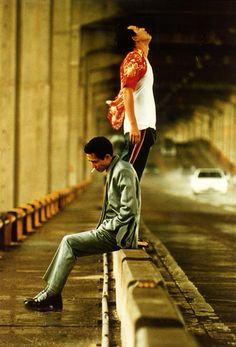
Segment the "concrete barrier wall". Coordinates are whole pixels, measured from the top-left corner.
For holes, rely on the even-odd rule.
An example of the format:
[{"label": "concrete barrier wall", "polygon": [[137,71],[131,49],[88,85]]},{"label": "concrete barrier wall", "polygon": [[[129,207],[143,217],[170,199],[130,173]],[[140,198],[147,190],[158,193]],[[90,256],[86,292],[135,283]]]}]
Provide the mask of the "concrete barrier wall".
[{"label": "concrete barrier wall", "polygon": [[72,202],[84,189],[91,181],[86,180],[72,187],[67,188],[47,194],[39,198],[32,200],[25,204],[19,205],[18,207],[9,209],[9,210],[0,212],[0,250],[9,251],[11,247],[24,241],[27,237],[29,235],[35,231],[45,222],[58,213],[66,206]]},{"label": "concrete barrier wall", "polygon": [[186,331],[183,317],[167,291],[164,280],[158,268],[154,265],[150,256],[144,251],[140,249],[132,250],[128,249],[118,251],[113,253],[114,274],[116,283],[116,296],[117,310],[121,323],[121,334],[122,346],[137,347],[197,347],[198,345],[194,337]]}]

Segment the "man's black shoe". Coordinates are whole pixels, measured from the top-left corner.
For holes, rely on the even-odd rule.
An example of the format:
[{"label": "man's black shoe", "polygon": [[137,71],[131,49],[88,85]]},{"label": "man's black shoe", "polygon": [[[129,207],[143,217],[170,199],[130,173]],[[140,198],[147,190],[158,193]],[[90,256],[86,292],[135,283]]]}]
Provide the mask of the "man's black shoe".
[{"label": "man's black shoe", "polygon": [[62,298],[61,294],[57,294],[49,296],[46,292],[44,295],[40,297],[35,299],[36,298],[26,299],[24,302],[25,307],[28,309],[38,311],[58,311],[62,310],[63,306]]},{"label": "man's black shoe", "polygon": [[31,301],[38,298],[44,293],[47,291],[47,287],[45,288],[32,298],[33,297],[29,297],[25,299],[24,298],[24,303],[29,302],[27,301]]}]

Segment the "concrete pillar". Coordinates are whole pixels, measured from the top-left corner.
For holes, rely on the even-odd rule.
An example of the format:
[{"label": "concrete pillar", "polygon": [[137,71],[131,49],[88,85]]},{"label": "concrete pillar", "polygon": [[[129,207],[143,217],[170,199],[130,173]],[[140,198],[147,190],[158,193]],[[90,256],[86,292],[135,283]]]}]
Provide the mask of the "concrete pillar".
[{"label": "concrete pillar", "polygon": [[[96,117],[96,130],[98,134],[107,135],[111,135],[111,133],[118,133],[112,129],[107,119],[107,114],[108,108],[105,102],[105,100],[113,98],[118,93],[119,89],[119,74],[118,70],[119,64],[121,60],[117,55],[109,54],[102,54],[100,59],[104,63],[95,65],[90,75],[90,83],[93,87],[93,100],[94,98],[93,107],[93,113]],[[117,70],[117,81],[114,81],[114,70]],[[111,62],[112,66],[104,66],[105,61]]]},{"label": "concrete pillar", "polygon": [[213,145],[216,145],[216,125],[217,121],[216,120],[218,116],[216,114],[215,109],[213,109],[211,115],[211,141]]},{"label": "concrete pillar", "polygon": [[225,117],[224,126],[224,136],[225,150],[224,152],[227,158],[231,161],[233,161],[233,154],[235,150],[235,146],[234,148],[235,142],[235,131],[234,112],[234,107],[232,103],[228,102],[225,106],[225,110],[224,119]]},{"label": "concrete pillar", "polygon": [[208,124],[209,126],[208,119],[209,117],[207,113],[204,112],[201,117],[201,137],[206,140],[210,139],[209,138],[209,131]]},{"label": "concrete pillar", "polygon": [[165,130],[164,135],[166,137],[168,137],[172,139],[176,142],[184,142],[189,140],[189,121],[185,120],[180,120],[173,126],[172,127]]},{"label": "concrete pillar", "polygon": [[221,141],[222,139],[221,147],[221,151],[226,155],[228,144],[227,145],[226,140],[228,143],[228,139],[226,139],[226,120],[227,116],[226,109],[226,103],[222,103],[221,110],[221,116],[222,120],[221,125],[222,123],[221,134]]},{"label": "concrete pillar", "polygon": [[223,114],[220,114],[217,118],[217,146],[220,150],[222,153],[224,150],[224,144],[223,135],[224,123],[224,119]]},{"label": "concrete pillar", "polygon": [[234,166],[235,173],[236,171],[236,94],[235,94],[231,96],[232,114],[231,122],[232,134],[232,138],[230,155],[230,159]]},{"label": "concrete pillar", "polygon": [[176,142],[184,142],[183,130],[183,126],[180,126],[183,124],[180,122],[179,121],[176,125]]},{"label": "concrete pillar", "polygon": [[[107,66],[108,60],[111,64],[116,63],[118,67],[120,62],[118,55],[107,52],[98,51],[93,53],[88,56],[87,61],[87,111],[88,133],[89,137],[96,135],[103,135],[105,136],[109,133],[113,133],[115,132],[110,126],[106,118],[107,108],[105,100],[111,97],[110,93],[111,87],[107,81],[111,76],[111,72]],[[100,39],[100,41],[103,46],[106,38]],[[119,71],[117,67],[117,80],[119,80]],[[116,94],[119,90],[119,84],[117,84]],[[102,113],[97,113],[99,109]],[[91,42],[91,38],[87,41]],[[114,98],[115,93],[112,96]],[[102,94],[102,98],[100,97]]]},{"label": "concrete pillar", "polygon": [[191,140],[189,132],[190,125],[190,121],[185,120],[183,123],[184,125],[184,141],[186,142],[190,140]]},{"label": "concrete pillar", "polygon": [[80,130],[78,144],[78,156],[82,158],[81,159],[80,165],[78,165],[78,173],[79,177],[84,178],[86,178],[87,173],[86,171],[86,167],[88,166],[85,160],[83,151],[83,147],[85,143],[88,139],[87,132],[87,104],[86,83],[87,79],[86,76],[87,72],[85,59],[81,58],[83,59],[80,59],[80,76],[78,92],[79,102],[79,108]]},{"label": "concrete pillar", "polygon": [[81,36],[80,23],[79,19],[81,15],[80,6],[78,2],[73,0],[71,3],[71,20],[70,18],[71,25],[70,44],[69,85],[69,105],[70,111],[69,134],[69,169],[68,184],[72,185],[84,179],[83,173],[84,159],[83,146],[84,142],[83,137],[84,122],[83,115],[81,111],[81,102],[83,102],[83,97],[82,99],[80,90],[81,70],[82,70],[81,63]]},{"label": "concrete pillar", "polygon": [[172,131],[173,135],[176,134],[176,141],[179,142],[185,142],[187,137],[187,128],[186,121],[181,121],[180,119],[176,125],[176,129],[175,127]]},{"label": "concrete pillar", "polygon": [[236,105],[234,102],[233,106],[233,110],[232,125],[232,130],[233,134],[232,139],[232,151],[231,158],[230,158],[234,165],[234,170],[236,173]]},{"label": "concrete pillar", "polygon": [[51,133],[50,140],[50,190],[53,191],[66,187],[69,183],[68,174],[69,170],[73,170],[72,163],[69,159],[69,152],[68,154],[70,132],[69,131],[70,118],[69,95],[70,89],[69,84],[71,75],[70,72],[70,35],[71,13],[71,0],[54,0],[53,3],[52,39],[52,55],[51,59],[52,63],[51,70],[51,83],[52,87],[51,98],[51,120],[50,129]]},{"label": "concrete pillar", "polygon": [[236,169],[236,108],[234,104],[232,104],[231,124],[231,136],[230,153],[230,160],[233,164],[235,169]]},{"label": "concrete pillar", "polygon": [[224,155],[228,158],[230,158],[231,154],[232,138],[233,134],[232,133],[231,121],[233,112],[233,108],[231,103],[227,102],[229,103],[225,103],[224,108],[223,120],[224,124],[223,131],[223,140],[224,144],[223,149]]},{"label": "concrete pillar", "polygon": [[213,109],[212,128],[212,142],[215,147],[221,150],[222,146],[222,115],[220,115],[218,110],[217,109]]},{"label": "concrete pillar", "polygon": [[209,111],[208,125],[209,131],[209,142],[213,143],[213,130],[214,114],[211,112],[213,111]]},{"label": "concrete pillar", "polygon": [[16,153],[17,159],[16,164],[17,184],[16,188],[17,196],[16,204],[27,202],[34,198],[45,194],[48,190],[48,170],[49,128],[49,97],[50,47],[50,0],[32,1],[34,0],[21,0],[19,3],[19,13],[18,50],[17,54],[18,70],[17,109],[16,108],[17,126],[17,149]]},{"label": "concrete pillar", "polygon": [[[91,31],[91,27],[89,27],[89,23],[107,18],[111,18],[117,15],[120,10],[119,5],[113,1],[107,0],[101,0],[97,1],[91,0],[82,1],[76,0],[72,0],[72,7],[73,23],[77,23],[79,36],[79,69],[78,92],[78,110],[80,125],[79,124],[78,143],[78,158],[81,158],[77,165],[77,176],[82,179],[88,177],[89,170],[89,166],[84,156],[83,149],[84,144],[89,138],[92,135],[99,132],[97,128],[93,130],[93,126],[97,127],[97,119],[94,119],[94,109],[97,109],[97,104],[95,103],[94,94],[89,88],[89,66],[88,61],[91,51],[95,52],[99,50],[107,49],[107,39],[113,40],[110,32],[105,35],[96,28]],[[87,25],[89,28],[87,31]],[[106,98],[104,98],[105,103]]]},{"label": "concrete pillar", "polygon": [[202,133],[202,113],[198,113],[198,111],[194,116],[192,120],[193,134],[193,138],[196,139],[202,138],[203,134]]},{"label": "concrete pillar", "polygon": [[189,136],[188,134],[189,140],[194,140],[195,136],[195,127],[194,118],[192,118],[188,121],[189,127]]},{"label": "concrete pillar", "polygon": [[0,139],[1,137],[0,146],[0,210],[6,210],[12,207],[15,202],[14,196],[15,178],[14,174],[15,158],[15,106],[16,64],[16,15],[17,9],[15,0],[1,0],[0,5],[0,85]]},{"label": "concrete pillar", "polygon": [[209,111],[210,113],[209,109],[203,107],[195,112],[196,118],[197,119],[195,124],[196,128],[195,133],[196,131],[196,138],[200,138],[202,139],[209,140],[209,135],[210,137],[209,130],[209,116],[210,118]]},{"label": "concrete pillar", "polygon": [[78,101],[78,96],[77,92],[78,84],[78,59],[78,30],[76,26],[75,28],[71,28],[70,47],[71,48],[70,53],[69,76],[69,128],[68,151],[69,149],[68,158],[68,186],[74,185],[78,182],[77,171],[77,164],[78,160],[77,155],[78,137],[79,129]]},{"label": "concrete pillar", "polygon": [[[119,66],[121,59],[118,55],[110,52],[107,48],[109,45],[109,40],[114,41],[114,38],[112,38],[102,31],[96,30],[89,28],[82,31],[82,38],[83,44],[81,48],[81,72],[80,94],[83,96],[80,99],[80,106],[84,128],[84,138],[87,140],[94,136],[101,135],[108,135],[100,132],[101,126],[101,122],[106,125],[107,130],[109,125],[107,122],[106,117],[107,108],[105,102],[105,100],[111,97],[108,93],[112,90],[106,81],[106,77],[108,79],[112,76],[107,65],[109,61],[109,65],[116,64]],[[88,177],[90,170],[90,166],[85,164],[84,171],[85,177]],[[100,88],[103,96],[103,101],[97,97],[100,92]],[[119,70],[117,67],[117,80],[119,80]],[[119,85],[118,83],[116,93],[118,93],[119,89]],[[101,109],[101,114],[96,112]],[[110,128],[110,133],[115,132]],[[100,81],[103,87],[99,86]],[[90,45],[92,41],[94,45]],[[114,97],[115,93],[113,93],[112,97]],[[97,103],[98,99],[100,104]]]},{"label": "concrete pillar", "polygon": [[203,120],[203,135],[204,139],[205,139],[210,142],[211,130],[211,123],[210,119],[211,119],[210,111],[204,115]]}]

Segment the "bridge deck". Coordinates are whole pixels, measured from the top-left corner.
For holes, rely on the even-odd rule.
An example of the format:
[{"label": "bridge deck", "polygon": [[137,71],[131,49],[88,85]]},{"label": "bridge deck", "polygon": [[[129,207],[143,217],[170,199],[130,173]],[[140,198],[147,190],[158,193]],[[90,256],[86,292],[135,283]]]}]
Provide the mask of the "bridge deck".
[{"label": "bridge deck", "polygon": [[79,196],[77,200],[47,222],[18,246],[16,246],[8,252],[4,252],[0,261],[1,280],[0,291],[0,346],[25,346],[29,345],[36,346],[93,346],[101,341],[101,306],[101,279],[103,275],[103,269],[102,256],[97,255],[81,258],[74,268],[63,291],[63,298],[64,308],[62,312],[33,312],[25,309],[23,303],[24,298],[35,294],[45,286],[42,276],[48,265],[61,238],[66,234],[93,228],[96,224],[100,211],[102,195],[101,186],[92,185],[89,189]]},{"label": "bridge deck", "polygon": [[[81,193],[75,201],[69,205],[61,212],[50,219],[22,242],[7,252],[1,252],[0,265],[1,278],[0,283],[0,346],[72,346],[91,347],[101,344],[101,294],[103,270],[102,257],[98,255],[80,258],[69,278],[63,292],[63,299],[64,307],[62,312],[32,312],[25,309],[23,303],[24,298],[35,294],[45,286],[42,277],[61,239],[65,234],[88,230],[95,227],[101,211],[103,190],[101,177]],[[197,337],[202,347],[216,346],[221,347],[234,345],[235,338],[221,321],[217,317],[185,275],[171,256],[166,248],[157,237],[158,232],[153,234],[146,226],[142,224],[142,235],[150,241],[149,253],[153,256],[154,261],[161,271],[170,293],[183,312],[187,329]],[[145,223],[160,226],[160,213],[156,214],[154,207],[157,195],[154,190],[154,181],[145,178],[142,185]],[[119,327],[114,306],[114,298],[113,296],[111,339],[120,345],[119,334]],[[164,209],[164,199],[161,203],[162,194],[158,193],[158,200]],[[154,194],[154,199],[152,200],[151,190]],[[224,265],[230,267],[232,264]]]}]

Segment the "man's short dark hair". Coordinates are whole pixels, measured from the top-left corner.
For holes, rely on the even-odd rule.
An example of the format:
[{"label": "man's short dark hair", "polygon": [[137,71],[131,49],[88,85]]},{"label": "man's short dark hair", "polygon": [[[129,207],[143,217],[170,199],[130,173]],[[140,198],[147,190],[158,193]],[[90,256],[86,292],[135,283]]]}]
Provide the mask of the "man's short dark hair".
[{"label": "man's short dark hair", "polygon": [[127,29],[127,25],[126,24],[124,25],[121,24],[117,26],[116,31],[116,43],[118,52],[122,54],[125,54],[131,51],[132,51],[135,46],[135,43],[133,39],[131,38],[135,36],[135,32],[134,34],[133,30]]},{"label": "man's short dark hair", "polygon": [[126,54],[131,51],[132,51],[135,46],[135,41],[131,38],[136,36],[136,35],[133,30],[129,29],[127,29],[131,24],[140,28],[145,28],[152,36],[152,28],[156,27],[155,26],[155,23],[149,19],[147,21],[143,18],[139,18],[138,19],[136,15],[134,17],[130,16],[120,23],[116,25],[116,48],[118,52],[122,54]]},{"label": "man's short dark hair", "polygon": [[98,159],[104,159],[107,153],[108,154],[112,156],[113,156],[113,147],[111,143],[107,138],[102,136],[92,138],[88,143],[85,144],[84,148],[84,152],[87,154],[95,154]]}]

